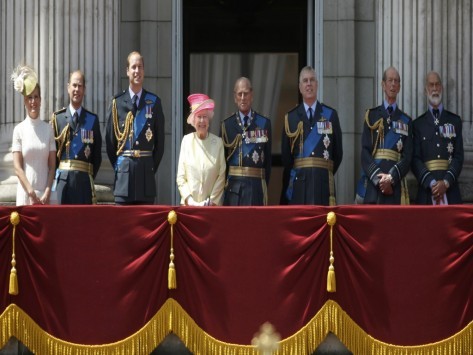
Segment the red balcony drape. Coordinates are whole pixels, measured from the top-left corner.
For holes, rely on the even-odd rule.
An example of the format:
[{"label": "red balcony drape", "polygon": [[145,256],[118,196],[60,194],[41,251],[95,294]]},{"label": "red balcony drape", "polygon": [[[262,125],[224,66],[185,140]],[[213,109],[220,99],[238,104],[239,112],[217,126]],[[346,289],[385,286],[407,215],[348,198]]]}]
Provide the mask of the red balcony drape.
[{"label": "red balcony drape", "polygon": [[[470,346],[473,334],[473,206],[410,207],[340,206],[331,208],[314,206],[233,208],[229,207],[109,206],[0,207],[0,307],[3,312],[13,303],[51,337],[73,344],[102,345],[121,341],[136,334],[155,316],[169,299],[174,300],[205,334],[221,342],[248,346],[254,334],[264,322],[271,322],[284,340],[301,331],[328,301],[334,301],[366,335],[380,342],[402,347],[421,346],[443,341],[461,333],[464,346]],[[336,221],[333,231],[333,250],[335,259],[336,293],[326,292],[330,246],[327,214],[335,211]],[[13,211],[19,212],[20,222],[16,228],[15,254],[19,293],[13,296],[8,293],[12,254],[12,225],[9,217]],[[174,226],[174,247],[177,289],[168,290],[168,273],[170,242],[170,225],[167,219],[170,210],[177,212],[177,222]],[[6,318],[1,318],[3,331],[14,329],[10,334],[4,334],[2,341],[15,334],[28,345],[27,334],[21,332],[21,324],[8,326]],[[169,321],[164,332],[177,331]],[[198,352],[198,344],[186,344],[193,350]],[[149,342],[158,344],[162,339],[157,338]]]}]

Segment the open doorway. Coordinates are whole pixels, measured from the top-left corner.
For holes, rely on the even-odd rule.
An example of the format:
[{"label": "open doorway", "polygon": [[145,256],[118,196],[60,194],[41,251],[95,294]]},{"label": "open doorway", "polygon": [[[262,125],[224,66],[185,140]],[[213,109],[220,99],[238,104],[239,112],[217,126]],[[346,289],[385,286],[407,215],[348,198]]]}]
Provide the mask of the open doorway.
[{"label": "open doorway", "polygon": [[[233,86],[236,79],[241,76],[246,76],[252,81],[254,96],[253,109],[272,120],[272,174],[268,189],[269,205],[278,205],[281,190],[282,172],[280,153],[280,143],[285,113],[298,104],[300,99],[298,88],[298,71],[306,64],[307,50],[307,0],[184,0],[183,15],[183,74],[184,81],[183,106],[184,118],[189,110],[186,98],[192,92],[204,92],[216,101],[215,116],[210,130],[215,134],[219,133],[220,122],[232,114],[236,108],[233,99]],[[190,130],[189,126],[184,122],[184,134]]]}]

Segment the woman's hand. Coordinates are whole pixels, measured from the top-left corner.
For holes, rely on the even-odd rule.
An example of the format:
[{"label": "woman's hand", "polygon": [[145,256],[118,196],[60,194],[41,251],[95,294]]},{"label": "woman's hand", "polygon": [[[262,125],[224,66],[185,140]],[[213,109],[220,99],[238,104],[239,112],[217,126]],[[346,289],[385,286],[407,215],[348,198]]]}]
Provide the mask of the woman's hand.
[{"label": "woman's hand", "polygon": [[36,194],[37,193],[33,190],[35,189],[32,189],[28,191],[28,195],[30,199],[32,205],[33,204],[39,204],[43,203],[41,201]]},{"label": "woman's hand", "polygon": [[51,191],[49,187],[47,187],[44,192],[40,199],[40,203],[44,205],[48,204],[50,203],[50,199]]}]

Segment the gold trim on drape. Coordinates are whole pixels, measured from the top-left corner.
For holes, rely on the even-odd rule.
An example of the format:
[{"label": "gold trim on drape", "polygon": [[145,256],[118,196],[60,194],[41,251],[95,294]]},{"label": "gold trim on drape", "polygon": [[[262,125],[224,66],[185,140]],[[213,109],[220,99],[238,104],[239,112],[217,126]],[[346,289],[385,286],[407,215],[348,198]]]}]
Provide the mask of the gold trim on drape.
[{"label": "gold trim on drape", "polygon": [[[170,297],[152,319],[137,332],[122,340],[114,343],[99,345],[85,345],[70,343],[54,337],[44,331],[20,308],[14,304],[9,305],[0,316],[1,344],[5,344],[10,337],[14,336],[21,341],[33,352],[39,354],[74,354],[79,355],[104,354],[149,354],[162,342],[166,335],[172,332],[178,336],[190,351],[197,354],[244,355],[257,355],[255,348],[250,345],[241,345],[228,343],[217,340],[202,330],[179,304]],[[301,329],[293,335],[281,341],[279,349],[275,354],[299,354],[312,353],[326,337],[329,331],[334,333],[347,348],[355,354],[432,355],[444,355],[468,354],[473,343],[473,321],[458,333],[444,340],[434,343],[416,346],[397,346],[376,340],[360,328],[335,301],[328,300],[315,316]]]}]

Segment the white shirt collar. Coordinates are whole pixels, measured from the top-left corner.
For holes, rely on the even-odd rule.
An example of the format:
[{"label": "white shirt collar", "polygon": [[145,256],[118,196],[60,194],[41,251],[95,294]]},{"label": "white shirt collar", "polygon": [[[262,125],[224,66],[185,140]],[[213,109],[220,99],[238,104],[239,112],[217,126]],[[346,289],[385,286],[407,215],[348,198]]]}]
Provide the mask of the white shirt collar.
[{"label": "white shirt collar", "polygon": [[80,109],[75,110],[71,104],[69,104],[69,109],[71,113],[71,116],[74,116],[74,113],[77,111],[79,117],[80,117],[82,109],[82,107],[78,108]]}]

